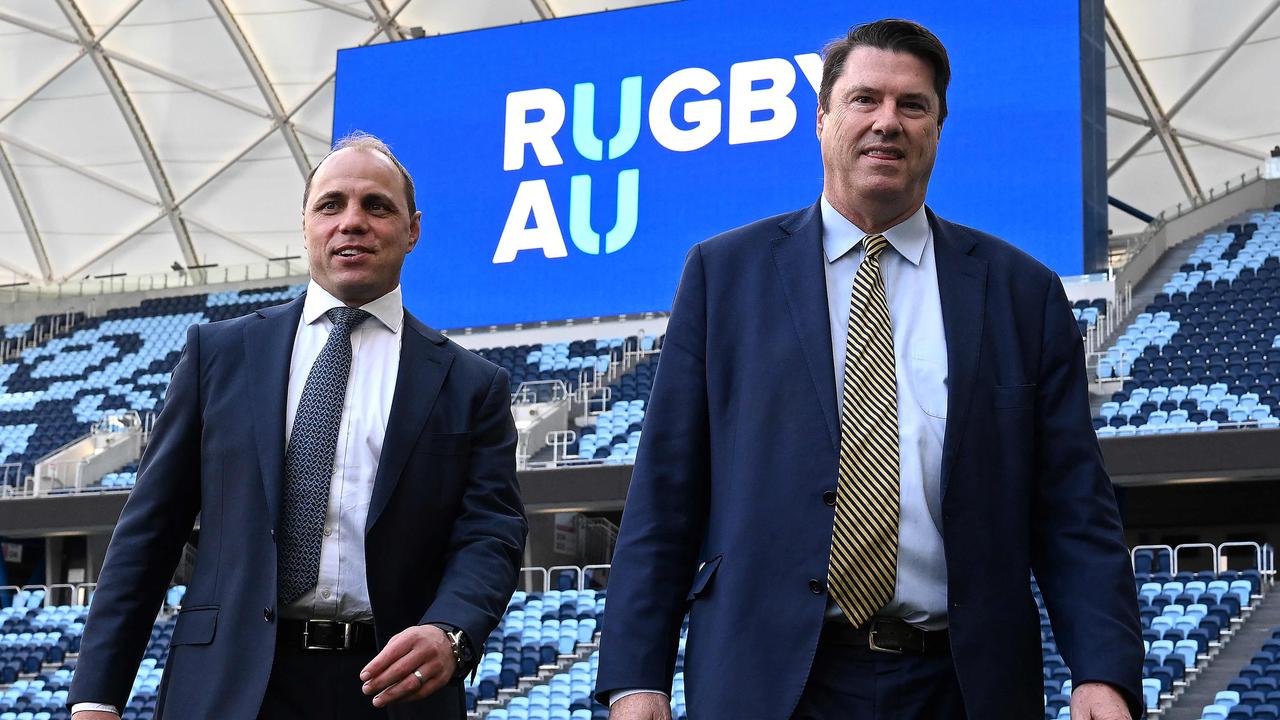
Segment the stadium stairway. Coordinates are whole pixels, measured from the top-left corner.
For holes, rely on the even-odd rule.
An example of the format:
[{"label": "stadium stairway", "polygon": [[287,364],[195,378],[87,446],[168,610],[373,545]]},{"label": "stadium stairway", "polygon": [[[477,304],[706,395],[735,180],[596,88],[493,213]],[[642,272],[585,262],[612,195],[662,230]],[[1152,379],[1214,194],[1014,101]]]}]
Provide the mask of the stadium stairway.
[{"label": "stadium stairway", "polygon": [[[1110,334],[1100,338],[1097,347],[1104,350],[1114,345],[1116,341],[1155,298],[1162,290],[1163,286],[1195,250],[1203,233],[1187,238],[1164,254],[1132,291],[1130,308],[1127,315],[1117,319]],[[1097,415],[1101,404],[1111,399],[1113,387],[1090,382],[1090,402],[1092,411]],[[1097,356],[1087,358],[1087,369],[1090,379],[1096,378]]]},{"label": "stadium stairway", "polygon": [[1280,593],[1273,592],[1274,585],[1264,582],[1264,594],[1235,635],[1202,671],[1193,686],[1185,693],[1181,695],[1163,716],[1161,720],[1199,720],[1205,706],[1213,704],[1216,694],[1225,689],[1231,681],[1272,636],[1273,627],[1280,626]]}]

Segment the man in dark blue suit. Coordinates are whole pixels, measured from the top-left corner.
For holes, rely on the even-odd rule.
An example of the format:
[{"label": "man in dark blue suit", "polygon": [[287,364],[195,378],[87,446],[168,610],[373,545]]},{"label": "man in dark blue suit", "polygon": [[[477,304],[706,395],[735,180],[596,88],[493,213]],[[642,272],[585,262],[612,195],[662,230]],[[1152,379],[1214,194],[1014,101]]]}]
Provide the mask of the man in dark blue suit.
[{"label": "man in dark blue suit", "polygon": [[1060,648],[1074,675],[1073,719],[1119,720],[1140,716],[1142,654],[1135,593],[1114,496],[1090,422],[1082,342],[1058,276],[996,237],[940,219],[923,205],[943,122],[950,69],[945,49],[929,31],[913,22],[886,20],[857,27],[826,48],[816,123],[824,166],[823,197],[812,207],[757,222],[698,244],[689,253],[671,316],[614,559],[597,690],[616,720],[666,720],[682,621],[690,615],[683,671],[690,718],[913,720],[925,719],[1024,720],[1044,715],[1038,615],[1029,579],[1035,572]]},{"label": "man in dark blue suit", "polygon": [[197,514],[200,519],[197,560],[173,633],[156,716],[175,720],[281,718],[460,720],[466,716],[462,681],[515,589],[527,528],[515,478],[515,435],[507,372],[456,346],[403,310],[399,280],[403,262],[418,240],[420,224],[410,177],[384,144],[368,135],[344,139],[314,170],[304,195],[303,226],[312,282],[302,299],[243,317],[191,328],[131,495],[112,537],[90,613],[69,700],[76,720],[112,718],[124,707],[158,608]]}]

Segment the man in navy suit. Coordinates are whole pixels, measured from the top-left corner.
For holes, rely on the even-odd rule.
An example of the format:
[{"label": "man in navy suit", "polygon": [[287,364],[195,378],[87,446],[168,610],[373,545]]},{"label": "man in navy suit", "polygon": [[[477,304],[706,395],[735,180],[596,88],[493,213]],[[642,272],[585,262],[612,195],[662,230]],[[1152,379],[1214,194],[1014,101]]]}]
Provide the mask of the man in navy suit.
[{"label": "man in navy suit", "polygon": [[401,305],[400,272],[421,231],[411,178],[384,143],[360,134],[340,141],[309,177],[304,197],[303,226],[312,280],[303,298],[243,317],[191,328],[133,490],[112,537],[89,616],[69,700],[76,720],[112,719],[124,707],[158,607],[198,513],[200,522],[197,559],[170,644],[156,716],[178,720],[280,718],[460,720],[466,716],[462,681],[515,589],[527,528],[515,476],[515,436],[506,371],[460,348],[410,315]]},{"label": "man in navy suit", "polygon": [[690,618],[684,659],[685,701],[689,718],[912,720],[926,719],[1024,720],[1044,714],[1039,626],[1030,575],[1041,587],[1060,650],[1074,674],[1073,719],[1120,720],[1140,715],[1142,655],[1134,585],[1113,493],[1090,422],[1082,342],[1058,276],[996,237],[940,219],[923,204],[946,111],[949,61],[938,38],[914,22],[886,20],[859,26],[826,48],[816,121],[825,173],[822,196],[813,207],[762,220],[698,244],[690,251],[674,303],[614,559],[596,694],[618,720],[666,720],[683,616]]}]

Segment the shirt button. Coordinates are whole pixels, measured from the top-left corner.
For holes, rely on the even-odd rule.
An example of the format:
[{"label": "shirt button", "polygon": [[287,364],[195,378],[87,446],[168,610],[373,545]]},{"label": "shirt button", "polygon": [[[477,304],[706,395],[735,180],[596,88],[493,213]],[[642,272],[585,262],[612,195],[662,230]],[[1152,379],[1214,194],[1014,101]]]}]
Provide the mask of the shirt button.
[{"label": "shirt button", "polygon": [[329,589],[325,588],[320,591],[320,593],[322,598],[327,599],[330,597],[330,593]]},{"label": "shirt button", "polygon": [[329,537],[332,533],[332,529],[329,527],[325,527],[323,531],[324,536]]},{"label": "shirt button", "polygon": [[836,492],[833,490],[825,491],[822,496],[823,502],[828,506],[834,507],[836,504]]},{"label": "shirt button", "polygon": [[811,579],[808,584],[810,592],[816,595],[821,595],[824,591],[824,586],[822,582],[817,579]]},{"label": "shirt button", "polygon": [[269,623],[272,622],[274,615],[273,609],[270,607],[265,607],[263,611],[263,617],[264,621]]}]

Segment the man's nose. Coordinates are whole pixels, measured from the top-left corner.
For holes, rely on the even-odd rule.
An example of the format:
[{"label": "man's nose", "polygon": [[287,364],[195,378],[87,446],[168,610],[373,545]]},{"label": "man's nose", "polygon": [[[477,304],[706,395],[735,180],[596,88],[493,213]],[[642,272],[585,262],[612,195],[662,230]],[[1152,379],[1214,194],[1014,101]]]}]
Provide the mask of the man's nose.
[{"label": "man's nose", "polygon": [[875,109],[872,128],[877,134],[892,136],[902,132],[902,127],[896,102],[887,99]]},{"label": "man's nose", "polygon": [[343,232],[357,234],[362,233],[367,230],[368,224],[368,220],[367,215],[363,209],[357,206],[353,206],[346,209],[340,217],[340,228]]}]

